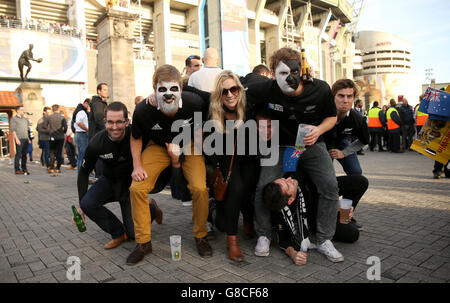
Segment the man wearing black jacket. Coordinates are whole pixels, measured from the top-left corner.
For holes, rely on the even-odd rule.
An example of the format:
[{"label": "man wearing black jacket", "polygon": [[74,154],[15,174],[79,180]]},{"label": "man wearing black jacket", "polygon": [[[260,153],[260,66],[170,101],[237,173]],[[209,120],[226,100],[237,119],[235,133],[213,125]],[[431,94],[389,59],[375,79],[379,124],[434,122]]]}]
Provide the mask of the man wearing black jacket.
[{"label": "man wearing black jacket", "polygon": [[329,153],[333,159],[337,159],[342,166],[347,175],[362,175],[362,170],[356,152],[362,149],[365,145],[369,143],[369,132],[365,117],[361,116],[358,112],[351,108],[355,97],[357,93],[357,89],[355,83],[349,79],[342,79],[335,82],[332,87],[332,92],[336,104],[338,120],[335,126],[325,134],[325,139]]},{"label": "man wearing black jacket", "polygon": [[[104,129],[105,129],[104,114],[107,103],[106,101],[108,96],[108,87],[106,83],[100,83],[97,87],[97,96],[93,96],[90,106],[91,111],[89,115],[88,131],[89,139],[90,140],[99,132]],[[99,160],[95,168],[95,177],[98,178],[102,175],[102,164]]]},{"label": "man wearing black jacket", "polygon": [[[126,106],[120,102],[114,102],[106,107],[106,129],[100,132],[89,142],[78,177],[77,183],[80,206],[78,210],[84,219],[84,213],[103,230],[111,235],[112,240],[105,245],[104,249],[113,249],[129,238],[134,240],[134,227],[132,217],[129,189],[131,182],[131,173],[133,169],[130,142],[131,130],[129,126],[128,113]],[[89,174],[93,169],[98,159],[104,163],[104,175],[88,189]],[[123,223],[108,209],[103,205],[114,201],[119,201],[122,213]],[[152,215],[152,219],[155,218],[158,224],[162,224],[162,213],[153,198],[150,203],[150,211]]]},{"label": "man wearing black jacket", "polygon": [[[66,130],[67,132],[67,124],[66,120],[63,115],[59,111],[59,105],[55,104],[52,107],[53,114],[48,117],[49,128],[50,138],[50,165],[48,169],[48,173],[60,173],[60,167],[63,162],[62,153]],[[57,163],[54,167],[55,158]]]}]

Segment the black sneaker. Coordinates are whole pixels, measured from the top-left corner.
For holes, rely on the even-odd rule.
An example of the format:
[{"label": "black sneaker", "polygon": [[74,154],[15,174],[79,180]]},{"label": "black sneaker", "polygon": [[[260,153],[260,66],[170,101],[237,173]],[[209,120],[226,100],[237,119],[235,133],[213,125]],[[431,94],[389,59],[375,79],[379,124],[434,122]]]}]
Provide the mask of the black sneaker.
[{"label": "black sneaker", "polygon": [[134,265],[143,260],[145,256],[146,255],[152,252],[152,245],[150,240],[149,242],[141,244],[137,244],[135,248],[127,258],[126,263],[128,265]]},{"label": "black sneaker", "polygon": [[363,228],[362,224],[358,223],[353,217],[350,222],[350,224],[354,225],[358,230],[362,231],[363,229]]},{"label": "black sneaker", "polygon": [[436,179],[440,179],[441,173],[442,172],[433,172],[433,178]]},{"label": "black sneaker", "polygon": [[195,238],[196,245],[198,252],[201,257],[206,258],[212,257],[213,251],[208,241],[205,236],[205,238]]}]

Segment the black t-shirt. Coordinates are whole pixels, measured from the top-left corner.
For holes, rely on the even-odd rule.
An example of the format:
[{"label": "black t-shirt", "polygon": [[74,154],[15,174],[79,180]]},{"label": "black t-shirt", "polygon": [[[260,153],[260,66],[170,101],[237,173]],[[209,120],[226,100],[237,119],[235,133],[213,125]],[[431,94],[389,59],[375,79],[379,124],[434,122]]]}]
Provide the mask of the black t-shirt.
[{"label": "black t-shirt", "polygon": [[133,170],[133,165],[130,144],[130,137],[131,131],[130,127],[127,127],[124,138],[119,142],[112,141],[109,137],[106,129],[101,131],[94,136],[89,143],[86,149],[84,159],[78,177],[77,186],[80,201],[87,191],[89,174],[93,170],[98,159],[101,159],[103,163],[103,175],[108,178],[117,179],[122,179],[124,183],[124,187],[128,188],[131,183],[131,174]]},{"label": "black t-shirt", "polygon": [[[180,134],[185,127],[190,127],[191,139],[194,128],[201,127],[201,124],[197,125],[194,125],[194,112],[198,112],[202,114],[202,120],[206,117],[208,109],[209,103],[204,101],[200,96],[188,91],[182,91],[182,107],[178,109],[177,113],[172,117],[167,116],[155,107],[142,102],[137,105],[134,112],[132,122],[132,135],[136,140],[142,137],[144,149],[150,140],[161,146],[165,147],[165,143],[169,143],[172,142],[173,138]],[[179,128],[172,132],[171,129],[173,122],[181,119],[183,128]]]},{"label": "black t-shirt", "polygon": [[[285,145],[294,146],[297,134],[298,125],[302,123],[317,126],[321,124],[325,118],[337,116],[336,106],[329,85],[325,82],[315,78],[313,82],[304,85],[302,93],[298,96],[288,96],[283,93],[275,80],[270,80],[249,85],[247,92],[247,103],[249,107],[253,108],[253,112],[259,106],[267,106],[271,112],[274,120],[280,120],[280,145]],[[318,142],[322,139],[320,136]]]},{"label": "black t-shirt", "polygon": [[338,123],[330,130],[324,134],[325,141],[328,148],[335,148],[340,141],[344,139],[348,139],[352,141],[358,138],[361,143],[365,144],[369,144],[370,137],[367,123],[366,118],[362,116],[352,108],[349,113],[343,120]]}]

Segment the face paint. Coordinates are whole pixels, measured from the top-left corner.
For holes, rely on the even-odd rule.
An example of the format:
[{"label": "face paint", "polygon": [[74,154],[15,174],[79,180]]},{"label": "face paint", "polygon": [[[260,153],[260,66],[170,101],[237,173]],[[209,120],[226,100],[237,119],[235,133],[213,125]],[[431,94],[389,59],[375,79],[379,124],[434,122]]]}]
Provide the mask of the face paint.
[{"label": "face paint", "polygon": [[158,81],[156,92],[156,97],[160,108],[163,112],[168,114],[172,113],[178,109],[181,98],[181,90],[178,82],[170,82],[162,81],[160,84]]},{"label": "face paint", "polygon": [[300,83],[301,79],[300,67],[297,61],[293,59],[289,59],[291,60],[286,60],[279,63],[275,71],[276,80],[281,90],[286,93],[294,92],[298,87]]}]

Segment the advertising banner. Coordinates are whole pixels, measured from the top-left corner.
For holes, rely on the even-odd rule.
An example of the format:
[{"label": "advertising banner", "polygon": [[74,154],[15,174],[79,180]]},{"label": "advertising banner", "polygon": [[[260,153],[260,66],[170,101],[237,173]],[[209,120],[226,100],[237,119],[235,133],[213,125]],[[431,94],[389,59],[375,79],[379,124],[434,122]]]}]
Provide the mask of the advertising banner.
[{"label": "advertising banner", "polygon": [[23,51],[27,50],[30,43],[34,46],[32,51],[34,59],[43,58],[41,63],[31,61],[32,69],[27,78],[41,79],[64,80],[78,82],[87,82],[86,59],[86,51],[83,43],[81,39],[74,37],[57,34],[53,34],[23,29],[12,29],[0,28],[0,77],[9,77],[20,78],[18,66],[18,61]]},{"label": "advertising banner", "polygon": [[221,19],[222,41],[222,50],[223,68],[231,70],[241,76],[245,76],[250,70],[249,46],[248,37],[248,26],[246,14],[247,8],[247,0],[221,0]]}]

